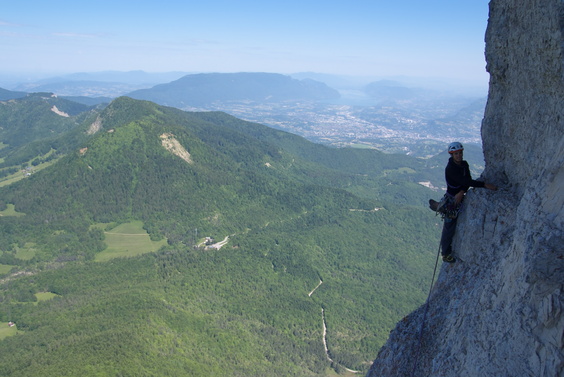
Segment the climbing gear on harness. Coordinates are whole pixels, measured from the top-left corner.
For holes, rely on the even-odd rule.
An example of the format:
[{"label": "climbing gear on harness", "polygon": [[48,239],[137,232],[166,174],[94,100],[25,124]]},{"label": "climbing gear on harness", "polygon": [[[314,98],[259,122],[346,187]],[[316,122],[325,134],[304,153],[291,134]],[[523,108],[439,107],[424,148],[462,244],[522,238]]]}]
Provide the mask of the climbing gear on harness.
[{"label": "climbing gear on harness", "polygon": [[453,219],[457,217],[461,209],[462,203],[456,204],[453,196],[447,193],[443,197],[439,203],[431,199],[429,201],[429,205],[431,209],[435,211],[444,219]]},{"label": "climbing gear on harness", "polygon": [[442,260],[445,262],[449,263],[453,263],[457,261],[456,260],[451,254],[447,255],[442,256]]}]

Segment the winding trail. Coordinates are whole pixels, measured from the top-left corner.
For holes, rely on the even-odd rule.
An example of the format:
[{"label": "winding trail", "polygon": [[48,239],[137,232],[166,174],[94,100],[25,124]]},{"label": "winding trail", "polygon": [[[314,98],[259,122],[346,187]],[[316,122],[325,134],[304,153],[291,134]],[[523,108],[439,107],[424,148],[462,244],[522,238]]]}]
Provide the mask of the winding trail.
[{"label": "winding trail", "polygon": [[[323,332],[322,336],[322,340],[326,356],[328,360],[332,363],[334,363],[334,361],[330,356],[328,347],[327,342],[327,329],[324,309],[323,307],[321,308],[322,318]],[[320,278],[320,281],[318,285],[310,292],[309,291],[308,297],[311,297],[314,292],[323,284],[323,282]],[[348,372],[357,374],[362,372],[354,370],[341,366]]]},{"label": "winding trail", "polygon": [[321,308],[322,317],[323,329],[323,334],[322,338],[325,351],[327,359],[331,362],[334,362],[332,358],[330,357],[329,352],[327,345],[326,337],[327,333],[327,329],[324,311],[324,308]]},{"label": "winding trail", "polygon": [[[323,330],[323,342],[326,355],[327,359],[334,364],[334,360],[330,357],[326,338],[327,333],[327,329],[324,311],[324,308],[321,309],[322,314]],[[342,366],[345,370],[351,373],[362,373],[359,371],[353,370],[346,367]]]},{"label": "winding trail", "polygon": [[316,291],[318,287],[319,288],[323,282],[320,278],[319,284],[310,292],[309,292],[308,296],[311,297],[311,296],[315,291],[315,289]]},{"label": "winding trail", "polygon": [[149,234],[145,233],[133,233],[127,234],[129,233],[110,232],[104,232],[104,234],[122,235],[125,236],[144,236],[149,237]]}]

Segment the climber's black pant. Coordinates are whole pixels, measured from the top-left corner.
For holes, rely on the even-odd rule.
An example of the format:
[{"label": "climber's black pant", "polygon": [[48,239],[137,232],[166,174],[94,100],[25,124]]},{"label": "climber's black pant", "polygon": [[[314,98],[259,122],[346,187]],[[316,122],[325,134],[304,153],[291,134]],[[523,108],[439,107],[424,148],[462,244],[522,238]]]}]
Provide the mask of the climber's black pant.
[{"label": "climber's black pant", "polygon": [[441,253],[443,256],[448,255],[452,253],[452,241],[456,230],[457,218],[451,219],[445,218],[441,238]]}]

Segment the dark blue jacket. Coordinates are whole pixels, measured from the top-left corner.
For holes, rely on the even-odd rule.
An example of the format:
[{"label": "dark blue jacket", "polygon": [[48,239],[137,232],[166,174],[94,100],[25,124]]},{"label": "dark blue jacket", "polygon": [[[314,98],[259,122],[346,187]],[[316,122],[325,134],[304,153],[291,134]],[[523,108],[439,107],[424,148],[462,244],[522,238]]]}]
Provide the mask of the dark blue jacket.
[{"label": "dark blue jacket", "polygon": [[485,183],[480,181],[477,181],[472,179],[468,163],[464,160],[459,164],[455,163],[451,156],[445,169],[445,177],[447,185],[447,193],[453,196],[462,190],[466,192],[470,187],[484,187]]}]

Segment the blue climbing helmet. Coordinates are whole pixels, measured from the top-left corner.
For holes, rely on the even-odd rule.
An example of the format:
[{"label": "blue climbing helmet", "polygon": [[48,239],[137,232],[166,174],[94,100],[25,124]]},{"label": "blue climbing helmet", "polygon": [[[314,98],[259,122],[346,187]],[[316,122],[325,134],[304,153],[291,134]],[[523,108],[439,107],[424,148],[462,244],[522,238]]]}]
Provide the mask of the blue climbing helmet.
[{"label": "blue climbing helmet", "polygon": [[448,153],[451,154],[457,151],[463,151],[464,149],[463,145],[459,142],[453,142],[449,144],[448,149]]}]

